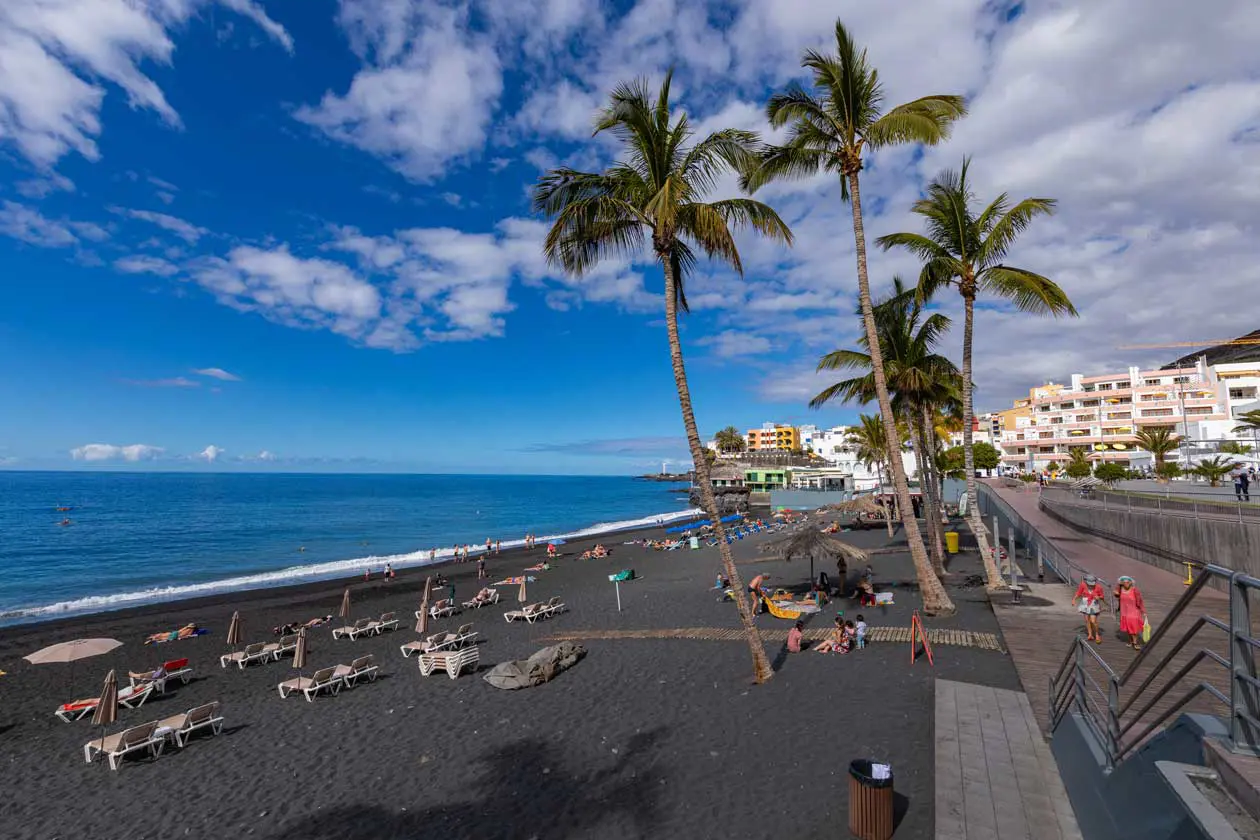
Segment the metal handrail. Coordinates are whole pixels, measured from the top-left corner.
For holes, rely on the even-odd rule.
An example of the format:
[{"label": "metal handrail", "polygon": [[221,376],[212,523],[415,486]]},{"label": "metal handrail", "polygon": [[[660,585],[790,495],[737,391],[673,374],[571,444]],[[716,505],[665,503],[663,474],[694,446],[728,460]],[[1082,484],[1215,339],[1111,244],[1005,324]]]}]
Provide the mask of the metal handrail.
[{"label": "metal handrail", "polygon": [[[1070,585],[1075,583],[1089,573],[1087,569],[1080,566],[1064,555],[1050,541],[1046,539],[990,487],[983,483],[978,483],[978,507],[996,508],[1007,523],[1009,527],[1014,529],[1019,539],[1030,551],[1035,550],[1039,561],[1044,562],[1057,577]],[[986,510],[982,513],[986,515],[990,512]]]}]

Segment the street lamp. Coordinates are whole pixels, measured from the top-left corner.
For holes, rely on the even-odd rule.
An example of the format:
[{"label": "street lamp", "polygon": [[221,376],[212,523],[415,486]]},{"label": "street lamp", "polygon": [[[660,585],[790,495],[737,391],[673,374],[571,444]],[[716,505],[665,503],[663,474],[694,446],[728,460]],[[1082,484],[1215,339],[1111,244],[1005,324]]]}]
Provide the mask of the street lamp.
[{"label": "street lamp", "polygon": [[[1188,439],[1188,419],[1185,408],[1185,389],[1186,381],[1180,382],[1178,391],[1183,428],[1183,433],[1179,448],[1181,452],[1182,462],[1182,467],[1185,471],[1189,469],[1189,462],[1186,453],[1186,443]],[[1176,378],[1185,379],[1186,377],[1179,377]]]}]

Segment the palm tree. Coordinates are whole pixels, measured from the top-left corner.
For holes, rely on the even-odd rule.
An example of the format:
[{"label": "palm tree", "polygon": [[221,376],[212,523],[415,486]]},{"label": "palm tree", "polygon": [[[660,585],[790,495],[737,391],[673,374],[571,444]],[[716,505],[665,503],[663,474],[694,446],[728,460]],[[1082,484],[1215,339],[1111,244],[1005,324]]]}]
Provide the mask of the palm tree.
[{"label": "palm tree", "polygon": [[746,448],[746,443],[743,435],[733,426],[729,426],[716,433],[715,440],[719,450],[723,452],[741,452]]},{"label": "palm tree", "polygon": [[[715,528],[725,573],[738,592],[744,589],[724,535],[703,449],[695,421],[678,332],[678,310],[687,311],[685,281],[702,254],[742,272],[742,265],[731,227],[749,228],[771,239],[791,244],[791,230],[768,205],[746,198],[703,202],[718,178],[728,170],[746,171],[754,162],[758,139],[754,133],[732,129],[719,130],[696,142],[686,114],[673,115],[669,99],[672,74],[667,74],[655,99],[644,80],[621,84],[612,91],[609,104],[598,115],[595,132],[610,131],[623,145],[623,158],[601,173],[586,173],[563,167],[543,174],[533,192],[534,209],[555,220],[543,244],[547,260],[573,276],[585,275],[607,256],[638,256],[646,243],[663,268],[666,328],[676,388],[703,505]],[[756,682],[765,682],[773,675],[749,605],[737,598],[737,606],[753,659]]]},{"label": "palm tree", "polygon": [[1092,472],[1092,467],[1088,459],[1087,449],[1080,447],[1073,447],[1069,450],[1068,457],[1068,461],[1065,468],[1065,472],[1068,477],[1078,479],[1090,476]]},{"label": "palm tree", "polygon": [[1253,436],[1253,442],[1256,450],[1260,452],[1260,409],[1256,409],[1244,413],[1237,418],[1239,422],[1232,429],[1233,433],[1244,433],[1250,431]]},{"label": "palm tree", "polygon": [[1236,463],[1220,456],[1214,456],[1213,458],[1202,460],[1190,471],[1209,480],[1210,486],[1215,487],[1220,485],[1221,480],[1227,476],[1235,468]]},{"label": "palm tree", "polygon": [[1151,453],[1154,459],[1157,474],[1164,465],[1167,454],[1178,449],[1182,442],[1182,438],[1173,433],[1169,427],[1145,427],[1138,430],[1134,436],[1139,447]]},{"label": "palm tree", "polygon": [[[771,148],[762,155],[759,166],[743,175],[742,184],[752,192],[775,179],[811,177],[822,171],[839,176],[842,199],[851,202],[860,308],[871,359],[876,395],[888,445],[890,471],[911,554],[921,578],[929,563],[909,498],[908,482],[900,460],[901,443],[890,401],[871,301],[859,179],[865,151],[903,144],[935,145],[947,137],[953,122],[966,113],[964,98],[956,95],[930,95],[883,111],[883,88],[877,72],[841,21],[835,23],[836,54],[828,55],[809,49],[801,64],[812,72],[813,93],[796,85],[770,98],[766,109],[771,126],[789,129],[785,145]],[[923,593],[925,613],[941,612],[953,609],[948,601],[928,604],[936,589]]]},{"label": "palm tree", "polygon": [[[889,457],[884,426],[880,418],[859,414],[859,426],[849,429],[848,442],[855,447],[856,460],[869,468],[873,465],[876,470],[881,493],[884,486],[884,475],[883,466]],[[885,519],[889,537],[893,535],[892,518],[885,509]]]},{"label": "palm tree", "polygon": [[[915,449],[924,503],[932,566],[938,576],[944,574],[943,530],[940,526],[940,509],[931,468],[934,461],[936,435],[934,419],[935,405],[947,401],[957,390],[958,371],[952,362],[931,350],[951,323],[947,317],[938,313],[923,319],[923,309],[913,289],[906,289],[899,277],[895,277],[893,294],[873,307],[893,410],[904,419]],[[860,375],[832,384],[810,401],[811,408],[819,408],[834,400],[868,403],[876,399],[870,354],[841,348],[820,359],[818,370],[858,370]],[[926,592],[924,581],[920,581],[921,589]]]},{"label": "palm tree", "polygon": [[897,233],[878,238],[877,243],[885,250],[898,247],[907,249],[924,262],[918,290],[925,300],[945,285],[955,285],[964,301],[962,376],[964,466],[969,516],[983,557],[990,589],[1003,586],[994,556],[990,550],[977,507],[972,424],[974,414],[972,348],[975,301],[980,294],[996,295],[1012,303],[1022,312],[1076,315],[1076,310],[1064,292],[1052,280],[1028,270],[1006,265],[1002,261],[1019,236],[1037,216],[1052,214],[1056,201],[1044,198],[1027,198],[1011,206],[1008,196],[1003,192],[977,215],[971,210],[974,197],[967,179],[969,163],[965,158],[960,172],[945,171],[928,186],[925,197],[916,202],[912,209],[926,221],[927,234]]}]

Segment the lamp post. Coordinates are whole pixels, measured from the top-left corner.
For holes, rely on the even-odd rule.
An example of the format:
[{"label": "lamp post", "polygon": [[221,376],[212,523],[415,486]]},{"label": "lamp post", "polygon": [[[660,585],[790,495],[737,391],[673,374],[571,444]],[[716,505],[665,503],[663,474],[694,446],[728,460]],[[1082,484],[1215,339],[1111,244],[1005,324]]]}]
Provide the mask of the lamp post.
[{"label": "lamp post", "polygon": [[1183,470],[1188,471],[1189,467],[1188,458],[1186,452],[1186,445],[1188,438],[1188,419],[1186,415],[1185,404],[1185,381],[1178,383],[1179,387],[1178,392],[1183,429],[1183,433],[1180,445],[1182,465]]}]

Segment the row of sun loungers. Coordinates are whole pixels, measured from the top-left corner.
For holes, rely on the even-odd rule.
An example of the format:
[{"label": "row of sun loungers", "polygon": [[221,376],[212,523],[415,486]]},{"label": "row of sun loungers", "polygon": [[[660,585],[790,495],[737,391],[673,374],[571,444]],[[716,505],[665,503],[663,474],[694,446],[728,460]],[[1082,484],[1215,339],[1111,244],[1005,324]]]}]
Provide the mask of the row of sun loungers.
[{"label": "row of sun loungers", "polygon": [[338,665],[317,670],[311,677],[299,677],[284,681],[278,685],[278,693],[283,698],[295,693],[301,692],[309,703],[322,692],[335,696],[342,687],[353,688],[360,679],[374,681],[378,675],[378,668],[372,654],[354,659],[350,665]]},{"label": "row of sun loungers", "polygon": [[474,643],[479,634],[472,629],[473,625],[469,623],[460,626],[456,631],[434,634],[423,640],[406,643],[399,647],[405,658],[415,653],[426,654],[451,649],[458,649]]},{"label": "row of sun loungers", "polygon": [[235,664],[242,670],[253,662],[278,661],[284,653],[291,653],[296,649],[298,636],[294,634],[282,636],[279,641],[266,643],[255,643],[248,645],[242,650],[220,656],[221,667],[226,668],[231,664]]},{"label": "row of sun loungers", "polygon": [[379,619],[364,618],[356,621],[354,625],[335,629],[331,632],[334,638],[348,637],[352,640],[356,639],[361,635],[380,635],[384,630],[396,630],[399,624],[395,613],[389,612],[381,615]]},{"label": "row of sun loungers", "polygon": [[503,616],[508,623],[518,620],[524,620],[531,624],[540,619],[552,617],[557,614],[566,610],[567,606],[561,602],[559,596],[554,596],[548,602],[531,604],[519,610],[508,611]]},{"label": "row of sun loungers", "polygon": [[117,770],[121,759],[130,753],[147,752],[151,758],[157,758],[169,741],[179,748],[185,747],[194,733],[208,728],[215,736],[221,733],[223,721],[219,702],[215,701],[192,709],[182,714],[132,727],[115,734],[96,739],[84,745],[85,761],[89,763],[99,754],[106,756],[112,770]]}]

